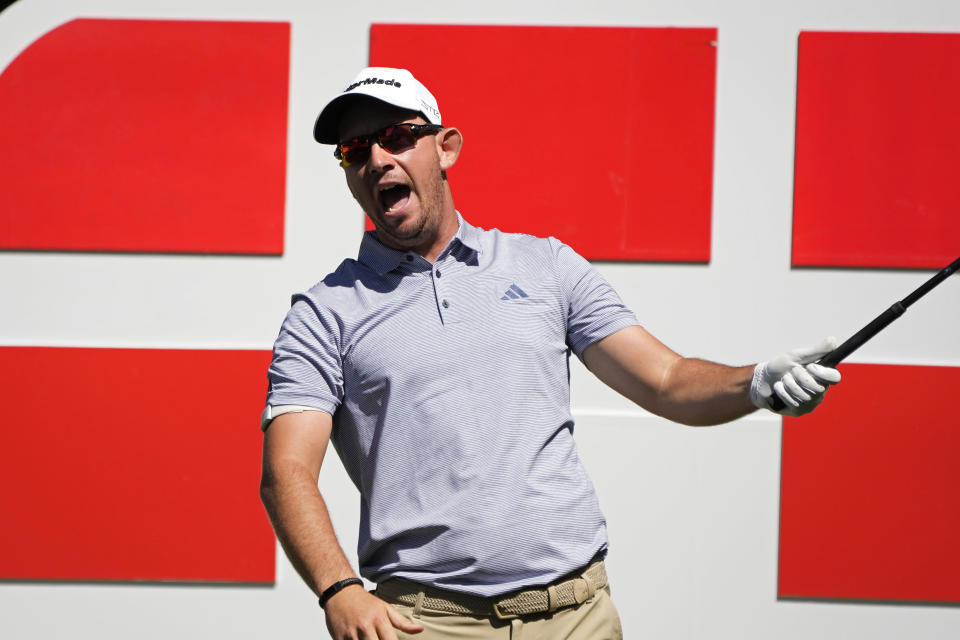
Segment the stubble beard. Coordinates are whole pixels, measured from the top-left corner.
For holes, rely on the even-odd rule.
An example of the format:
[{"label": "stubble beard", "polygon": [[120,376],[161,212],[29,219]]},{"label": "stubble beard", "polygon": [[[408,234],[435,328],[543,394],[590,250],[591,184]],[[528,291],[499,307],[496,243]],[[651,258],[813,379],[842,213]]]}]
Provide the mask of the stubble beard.
[{"label": "stubble beard", "polygon": [[437,174],[423,190],[424,197],[419,199],[420,210],[414,229],[400,233],[399,228],[393,232],[384,232],[378,228],[378,238],[387,237],[389,243],[402,250],[410,250],[427,246],[434,241],[441,225],[445,183],[438,168]]}]

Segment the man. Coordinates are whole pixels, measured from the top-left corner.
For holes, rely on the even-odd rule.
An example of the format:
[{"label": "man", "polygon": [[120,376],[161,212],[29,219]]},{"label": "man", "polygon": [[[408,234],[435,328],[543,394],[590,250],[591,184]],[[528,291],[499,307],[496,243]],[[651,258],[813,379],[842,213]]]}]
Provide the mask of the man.
[{"label": "man", "polygon": [[[754,366],[732,367],[679,356],[647,332],[593,267],[560,241],[474,228],[456,211],[446,173],[456,162],[464,142],[458,129],[442,126],[437,100],[407,70],[368,67],[320,112],[314,134],[319,143],[334,144],[349,190],[376,227],[363,237],[357,261],[348,259],[307,293],[296,295],[275,346],[266,411],[262,498],[286,553],[325,609],[328,629],[335,639],[457,638],[602,639],[622,637],[602,562],[607,546],[605,521],[573,443],[567,365],[572,350],[600,380],[651,412],[691,426],[734,421],[779,396],[792,416],[812,411],[840,373],[811,363],[833,348],[829,342]],[[375,593],[366,593],[338,544],[316,479],[331,439],[361,496],[360,573],[379,584]]]}]

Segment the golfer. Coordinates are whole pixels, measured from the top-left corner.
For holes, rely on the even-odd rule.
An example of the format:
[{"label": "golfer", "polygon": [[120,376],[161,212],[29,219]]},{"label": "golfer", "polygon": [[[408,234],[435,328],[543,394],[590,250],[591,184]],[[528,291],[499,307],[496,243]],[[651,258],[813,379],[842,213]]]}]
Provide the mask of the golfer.
[{"label": "golfer", "polygon": [[[732,367],[680,356],[646,331],[597,270],[559,240],[482,229],[469,223],[471,211],[457,211],[447,177],[464,148],[460,130],[444,124],[436,98],[405,69],[367,68],[326,105],[315,122],[315,140],[332,146],[350,192],[376,227],[362,237],[357,259],[347,259],[306,293],[295,295],[275,346],[262,425],[265,432],[261,496],[286,554],[323,606],[329,631],[334,639],[462,638],[466,639],[603,640],[623,637],[604,567],[607,542],[605,519],[574,442],[569,400],[568,360],[572,351],[603,382],[650,412],[687,425],[711,425],[736,419],[780,397],[789,416],[810,412],[840,378],[838,371],[812,363],[834,347],[830,341],[755,365]],[[330,441],[360,493],[359,573],[378,585],[368,593],[339,546],[317,480]]]}]

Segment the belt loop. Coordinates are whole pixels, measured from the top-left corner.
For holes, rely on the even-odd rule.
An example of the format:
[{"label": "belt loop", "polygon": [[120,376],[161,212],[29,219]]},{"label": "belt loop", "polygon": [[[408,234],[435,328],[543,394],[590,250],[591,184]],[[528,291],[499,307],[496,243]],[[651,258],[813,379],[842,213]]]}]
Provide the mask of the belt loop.
[{"label": "belt loop", "polygon": [[559,608],[558,591],[557,587],[554,585],[552,585],[547,587],[547,592],[548,612],[553,613]]},{"label": "belt loop", "polygon": [[416,598],[413,609],[412,616],[413,618],[418,619],[420,618],[422,610],[425,597],[425,593],[422,589],[416,596]]}]

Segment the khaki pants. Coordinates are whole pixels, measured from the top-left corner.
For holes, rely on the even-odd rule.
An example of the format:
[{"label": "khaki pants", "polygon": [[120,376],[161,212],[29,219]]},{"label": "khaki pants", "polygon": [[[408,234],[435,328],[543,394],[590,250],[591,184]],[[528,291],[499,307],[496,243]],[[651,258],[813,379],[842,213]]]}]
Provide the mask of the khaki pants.
[{"label": "khaki pants", "polygon": [[424,631],[417,634],[407,634],[397,631],[400,640],[444,640],[448,639],[481,640],[622,640],[622,631],[619,616],[606,587],[597,591],[593,597],[579,606],[564,608],[553,613],[535,614],[511,620],[501,620],[496,618],[465,616],[422,609],[418,611],[412,606],[393,604],[400,613],[414,620],[424,627]]}]

